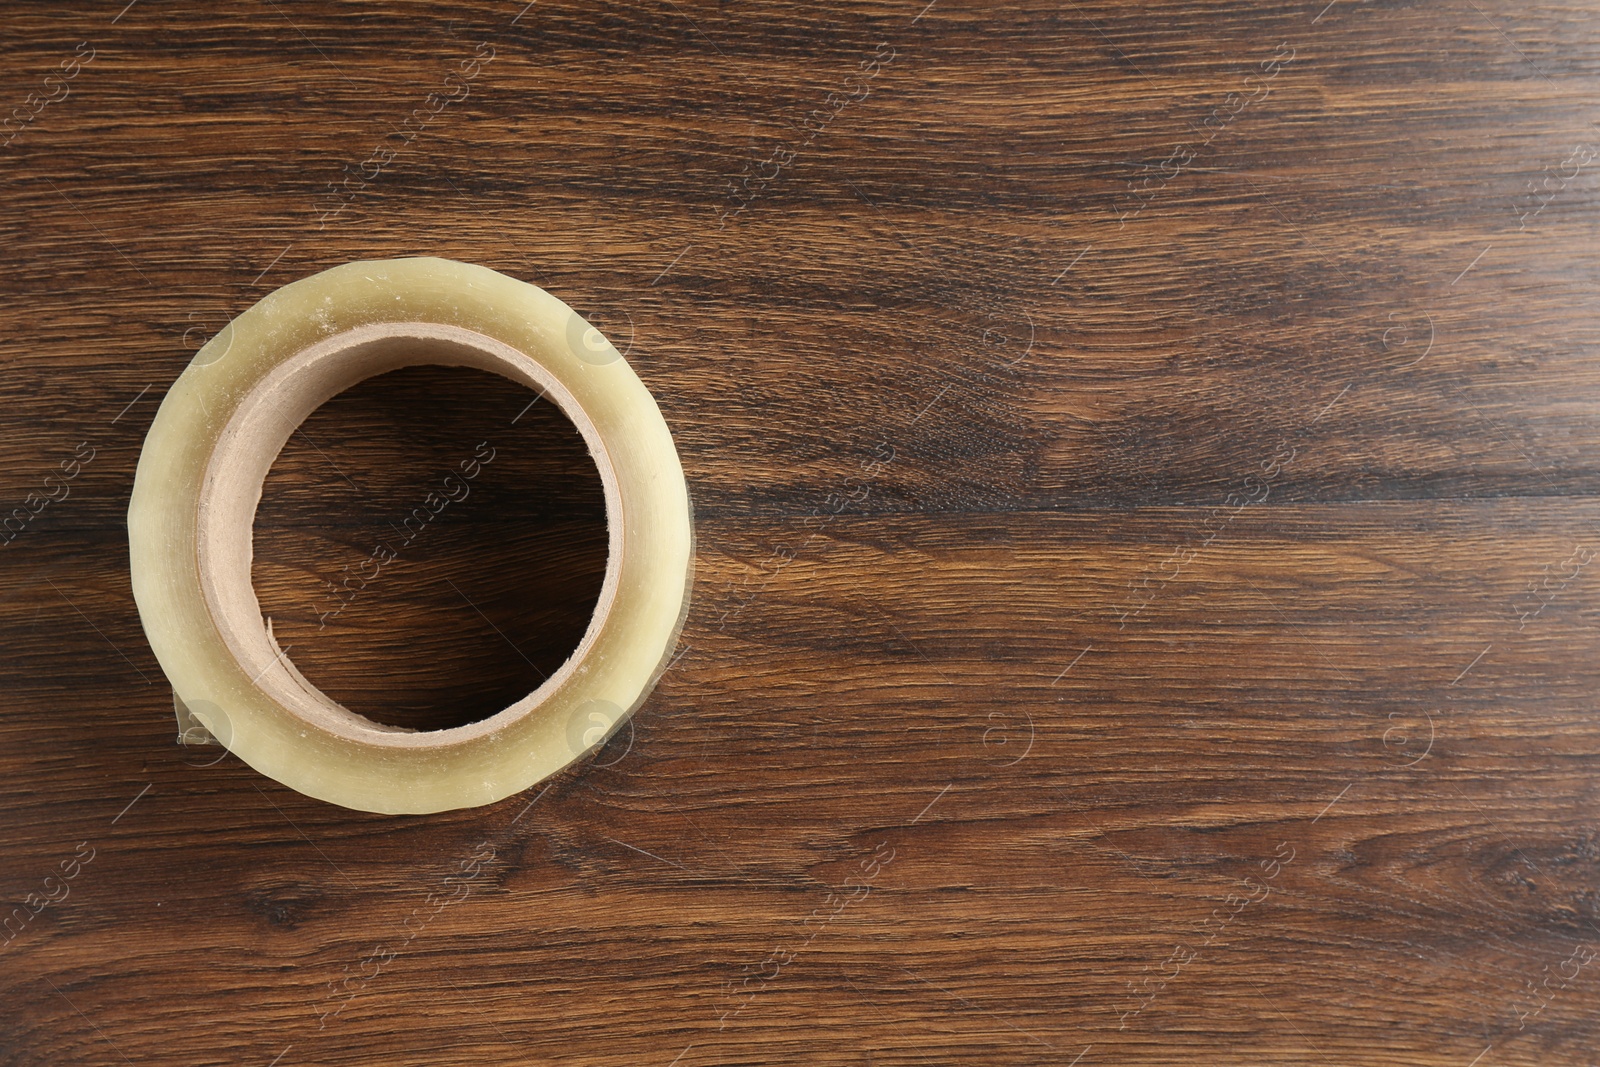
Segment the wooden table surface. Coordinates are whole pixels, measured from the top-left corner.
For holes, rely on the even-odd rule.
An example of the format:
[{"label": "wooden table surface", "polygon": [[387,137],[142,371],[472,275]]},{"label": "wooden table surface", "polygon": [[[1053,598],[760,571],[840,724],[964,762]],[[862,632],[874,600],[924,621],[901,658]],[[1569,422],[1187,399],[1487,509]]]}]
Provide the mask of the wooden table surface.
[{"label": "wooden table surface", "polygon": [[[601,5],[573,1],[176,4],[5,5],[0,138],[0,489],[8,519],[0,555],[0,1061],[9,1064],[445,1065],[1593,1064],[1600,1044],[1600,422],[1600,108],[1600,5],[1572,0],[1307,3],[1071,0]],[[624,347],[673,429],[697,506],[697,585],[678,660],[631,724],[588,763],[494,806],[419,818],[358,814],[297,795],[214,747],[184,746],[129,591],[125,512],[140,444],[164,393],[202,341],[272,288],[344,261],[423,254],[477,262],[550,289]],[[356,711],[421,728],[473,721],[528,690],[568,653],[589,615],[606,552],[598,480],[570,424],[516,386],[479,372],[420,368],[368,381],[315,413],[273,468],[256,522],[256,588],[305,674]],[[359,597],[334,588],[456,464],[486,442],[496,461]]]}]

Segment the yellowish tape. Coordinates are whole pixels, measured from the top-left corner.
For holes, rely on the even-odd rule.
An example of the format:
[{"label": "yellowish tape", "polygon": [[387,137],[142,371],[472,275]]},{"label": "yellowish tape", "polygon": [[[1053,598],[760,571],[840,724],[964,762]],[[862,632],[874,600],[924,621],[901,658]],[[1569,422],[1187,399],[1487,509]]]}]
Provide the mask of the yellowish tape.
[{"label": "yellowish tape", "polygon": [[[133,588],[146,634],[189,721],[203,728],[253,768],[303,793],[346,807],[384,813],[419,813],[486,804],[527,788],[596,747],[622,724],[648,693],[668,661],[688,606],[692,577],[692,516],[685,480],[668,428],[649,392],[610,342],[557,297],[486,268],[431,257],[350,263],[282,287],[240,315],[199,352],[168,393],[144,443],[128,514]],[[574,655],[533,692],[486,720],[445,730],[418,732],[377,724],[338,705],[303,678],[270,636],[250,581],[253,518],[265,476],[289,435],[320,404],[365,378],[416,363],[470,366],[504,375],[554,399],[581,432],[600,471],[608,519],[608,565],[595,613]]]}]

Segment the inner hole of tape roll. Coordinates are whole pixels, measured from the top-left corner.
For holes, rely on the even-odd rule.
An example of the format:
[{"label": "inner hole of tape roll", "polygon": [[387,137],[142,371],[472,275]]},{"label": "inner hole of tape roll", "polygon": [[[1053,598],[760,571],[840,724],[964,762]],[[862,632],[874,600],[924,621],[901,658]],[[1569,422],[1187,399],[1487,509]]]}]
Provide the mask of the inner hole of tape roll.
[{"label": "inner hole of tape roll", "polygon": [[[306,720],[348,734],[415,730],[416,743],[449,743],[503,717],[534,712],[540,692],[572,670],[606,614],[614,589],[608,558],[615,559],[615,474],[592,426],[571,394],[527,355],[469,331],[429,324],[384,324],[332,338],[285,361],[249,392],[221,436],[207,473],[198,533],[202,586],[229,650],[253,683]],[[534,391],[508,412],[484,412],[482,436],[445,468],[397,472],[384,480],[410,487],[381,501],[360,499],[362,478],[350,479],[321,442],[299,430],[310,414],[357,383],[407,367],[415,381],[442,381],[439,366],[467,367],[500,375]],[[495,549],[484,562],[491,573],[460,571],[467,546],[460,537],[449,551],[453,572],[427,564],[426,546],[440,547],[450,507],[466,514],[475,487],[487,489],[512,461],[500,448],[539,419],[557,433],[575,428],[588,450],[588,470],[573,469],[570,446],[564,459],[566,479],[586,475],[596,494],[565,484],[549,495],[578,505],[565,515],[551,515],[549,502],[539,521],[554,524],[555,558],[538,561]],[[253,575],[270,587],[259,600],[252,574],[254,522],[267,473],[292,438],[295,459],[324,464],[316,485],[330,495],[320,506],[344,512],[330,526],[337,582],[289,579],[288,586],[322,595],[298,606],[268,576],[286,574],[274,541]],[[295,521],[316,507],[304,499],[281,508],[272,500],[265,517]],[[404,588],[408,562],[414,583],[403,600],[366,591],[373,582]],[[530,640],[530,625],[550,622],[552,608],[567,636],[546,633]],[[385,520],[383,509],[408,491],[418,500]],[[503,709],[484,702],[497,688],[510,700]],[[375,604],[393,608],[388,619],[371,614]],[[444,691],[453,688],[464,698],[453,704]],[[409,679],[420,692],[404,696]],[[534,683],[518,692],[517,677]],[[478,640],[459,638],[470,628]]]}]

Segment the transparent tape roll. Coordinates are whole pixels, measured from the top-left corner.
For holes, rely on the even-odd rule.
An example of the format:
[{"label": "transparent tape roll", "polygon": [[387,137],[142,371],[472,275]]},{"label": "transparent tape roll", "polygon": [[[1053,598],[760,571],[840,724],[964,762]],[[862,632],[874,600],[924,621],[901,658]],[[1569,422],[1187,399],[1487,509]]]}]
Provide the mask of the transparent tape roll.
[{"label": "transparent tape roll", "polygon": [[[187,740],[196,724],[256,770],[304,794],[350,808],[383,813],[422,813],[491,803],[533,785],[601,745],[642,702],[667,664],[688,607],[694,558],[691,509],[683,472],[666,423],[650,393],[610,342],[559,299],[534,286],[482,267],[433,257],[349,263],[284,286],[242,313],[202,348],[165,397],[142,448],[128,515],[133,590],[147,638],[170,682]],[[485,720],[441,731],[410,731],[373,722],[342,707],[305,680],[274,642],[251,585],[252,523],[266,473],[289,436],[320,404],[367,377],[416,364],[461,365],[498,373],[553,399],[578,428],[601,474],[608,525],[608,565],[593,617],[574,654],[533,692]]]}]

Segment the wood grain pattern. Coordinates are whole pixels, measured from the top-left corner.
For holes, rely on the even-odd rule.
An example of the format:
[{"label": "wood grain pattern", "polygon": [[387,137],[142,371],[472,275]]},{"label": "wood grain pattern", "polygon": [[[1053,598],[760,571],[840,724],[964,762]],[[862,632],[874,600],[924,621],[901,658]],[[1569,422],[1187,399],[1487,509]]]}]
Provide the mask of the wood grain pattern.
[{"label": "wood grain pattern", "polygon": [[[225,8],[114,2],[5,6],[0,235],[0,502],[15,518],[0,549],[0,1060],[8,1064],[841,1064],[1592,1064],[1600,1041],[1600,598],[1600,267],[1599,8],[1570,0],[1271,4],[1073,0],[700,4],[245,2]],[[679,660],[628,729],[582,767],[489,809],[386,820],[291,793],[213,748],[182,746],[128,589],[124,512],[140,443],[164,391],[202,341],[271,288],[343,261],[423,253],[481,263],[548,288],[606,329],[656,395],[678,442],[697,507],[697,589]],[[274,466],[257,520],[257,591],[306,674],[356,708],[416,727],[472,720],[527,689],[576,642],[604,562],[603,511],[581,444],[548,404],[486,375],[421,368],[368,382],[317,413]],[[482,441],[497,459],[370,587],[330,614],[329,588]]]}]

